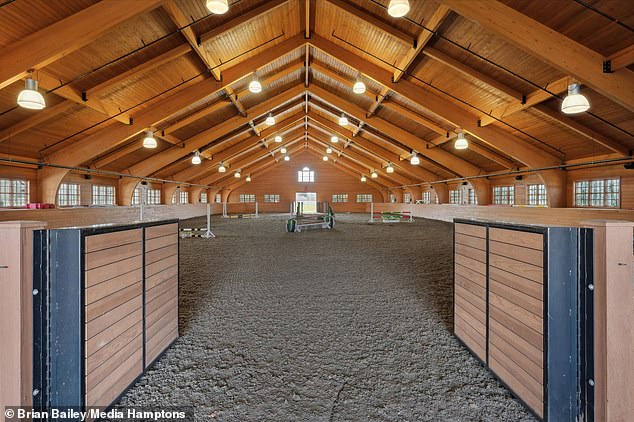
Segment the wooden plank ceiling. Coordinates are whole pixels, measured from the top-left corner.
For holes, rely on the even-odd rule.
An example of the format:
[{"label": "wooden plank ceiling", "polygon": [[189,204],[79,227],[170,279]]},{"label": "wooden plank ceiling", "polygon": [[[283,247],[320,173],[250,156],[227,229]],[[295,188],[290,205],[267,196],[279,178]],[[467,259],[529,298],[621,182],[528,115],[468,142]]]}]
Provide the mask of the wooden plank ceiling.
[{"label": "wooden plank ceiling", "polygon": [[[572,0],[558,1],[555,11],[551,0],[469,0],[410,1],[411,9],[406,18],[394,19],[386,13],[387,0],[244,0],[234,3],[226,15],[210,15],[203,0],[170,0],[29,2],[18,0],[0,6],[0,157],[20,157],[39,162],[120,172],[216,186],[231,185],[231,173],[218,174],[218,166],[262,172],[269,166],[279,165],[280,146],[294,153],[303,148],[320,155],[331,146],[336,162],[348,171],[380,172],[383,185],[389,187],[521,168],[557,165],[567,161],[629,156],[634,146],[634,8],[632,1],[590,2],[597,10]],[[42,111],[24,110],[14,103],[30,71],[39,82],[48,106]],[[571,81],[579,81],[592,106],[587,113],[567,117],[558,110]],[[146,130],[154,131],[160,147],[151,151],[141,147]],[[461,130],[467,134],[471,148],[457,152],[452,141]],[[248,83],[256,77],[264,87],[261,93],[250,93]],[[359,79],[368,87],[364,94],[354,94],[351,87]],[[415,150],[421,156],[421,166],[412,166],[407,161]],[[194,168],[189,160],[199,150],[204,162]],[[271,128],[263,122],[271,112],[277,119]],[[343,113],[350,121],[345,127],[336,124]],[[610,61],[611,73],[603,72],[604,61]],[[272,141],[277,134],[283,137],[282,144]],[[392,163],[395,173],[384,171]]]}]

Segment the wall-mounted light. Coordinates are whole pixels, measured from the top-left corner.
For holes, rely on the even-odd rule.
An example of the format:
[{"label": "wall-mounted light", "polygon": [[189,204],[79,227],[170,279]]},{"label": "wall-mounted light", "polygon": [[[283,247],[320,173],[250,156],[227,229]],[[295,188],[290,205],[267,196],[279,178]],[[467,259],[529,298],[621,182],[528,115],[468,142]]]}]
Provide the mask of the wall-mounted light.
[{"label": "wall-mounted light", "polygon": [[152,131],[146,131],[146,136],[143,140],[143,147],[149,149],[153,149],[157,147],[157,143],[156,139],[155,139]]}]

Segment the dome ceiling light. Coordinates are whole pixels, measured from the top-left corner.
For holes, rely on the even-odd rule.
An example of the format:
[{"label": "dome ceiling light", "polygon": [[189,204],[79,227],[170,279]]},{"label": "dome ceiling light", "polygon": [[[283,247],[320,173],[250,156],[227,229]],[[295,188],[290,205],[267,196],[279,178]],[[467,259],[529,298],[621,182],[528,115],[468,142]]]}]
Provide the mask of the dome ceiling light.
[{"label": "dome ceiling light", "polygon": [[397,18],[405,16],[409,12],[410,8],[409,1],[407,0],[390,0],[388,7],[388,14],[393,17]]},{"label": "dome ceiling light", "polygon": [[157,147],[157,143],[156,139],[155,139],[152,131],[146,131],[146,136],[143,140],[143,147],[149,149],[153,149]]},{"label": "dome ceiling light", "polygon": [[46,104],[44,99],[42,95],[38,90],[38,82],[29,76],[25,81],[25,87],[19,94],[17,98],[17,103],[20,107],[33,110],[40,110],[45,108]]},{"label": "dome ceiling light", "polygon": [[573,83],[568,86],[568,93],[562,102],[561,107],[561,111],[566,114],[576,114],[581,113],[587,111],[590,107],[589,101],[587,99],[581,92],[581,86],[577,83]]},{"label": "dome ceiling light", "polygon": [[225,14],[228,10],[229,9],[228,0],[207,0],[206,2],[206,6],[209,11],[214,14]]}]

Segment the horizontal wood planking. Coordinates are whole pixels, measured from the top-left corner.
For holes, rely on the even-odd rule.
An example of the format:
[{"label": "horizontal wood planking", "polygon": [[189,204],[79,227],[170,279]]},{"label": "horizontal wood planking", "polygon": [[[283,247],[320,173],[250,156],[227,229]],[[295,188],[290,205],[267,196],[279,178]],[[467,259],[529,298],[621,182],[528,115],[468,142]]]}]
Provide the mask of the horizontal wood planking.
[{"label": "horizontal wood planking", "polygon": [[145,249],[146,253],[157,249],[176,244],[178,244],[178,236],[176,233],[172,235],[167,235],[146,240]]},{"label": "horizontal wood planking", "polygon": [[86,323],[86,339],[90,339],[135,311],[142,308],[142,300],[141,289],[139,285],[138,295],[133,298],[132,299],[122,303],[118,306]]},{"label": "horizontal wood planking", "polygon": [[455,233],[455,243],[467,246],[486,251],[486,239],[484,238],[467,235],[459,233]]},{"label": "horizontal wood planking", "polygon": [[534,363],[540,367],[543,367],[543,357],[544,359],[541,342],[538,347],[525,339],[518,334],[502,324],[501,324],[494,319],[489,319],[489,335],[494,335],[503,339],[508,343],[511,344],[519,351]]},{"label": "horizontal wood planking", "polygon": [[543,384],[543,366],[535,363],[521,351],[512,344],[496,334],[489,332],[489,343],[497,348],[501,352],[508,356],[517,365],[524,369],[538,383]]},{"label": "horizontal wood planking", "polygon": [[486,238],[486,227],[477,225],[458,223],[454,223],[454,230],[456,234],[460,233],[461,234],[482,238]]},{"label": "horizontal wood planking", "polygon": [[86,395],[86,406],[107,406],[137,377],[143,372],[143,349],[139,349],[119,365],[115,370],[111,372],[97,384],[93,386],[87,386]]},{"label": "horizontal wood planking", "polygon": [[87,340],[86,341],[86,357],[88,358],[97,351],[115,339],[133,325],[142,320],[142,309],[138,309],[120,320],[118,324],[112,325],[100,333]]},{"label": "horizontal wood planking", "polygon": [[454,309],[456,315],[463,319],[466,322],[477,332],[484,338],[486,337],[486,324],[484,319],[480,316],[476,317],[462,307],[460,306],[465,302],[460,302],[462,303],[457,303]]},{"label": "horizontal wood planking", "polygon": [[120,335],[112,341],[92,354],[86,361],[86,373],[89,374],[98,368],[119,350],[142,334],[143,326],[142,321],[140,321],[126,330]]},{"label": "horizontal wood planking", "polygon": [[146,265],[146,277],[148,277],[158,273],[172,267],[178,266],[178,255],[174,255],[169,257],[153,263]]},{"label": "horizontal wood planking", "polygon": [[156,296],[153,300],[146,303],[146,316],[150,315],[174,297],[177,297],[178,293],[178,289],[176,287],[172,287],[172,288],[164,292],[160,295]]},{"label": "horizontal wood planking", "polygon": [[454,246],[454,250],[456,254],[471,258],[482,263],[486,263],[486,250],[477,249],[472,247],[456,243]]},{"label": "horizontal wood planking", "polygon": [[486,288],[473,281],[466,278],[459,274],[455,274],[454,279],[455,277],[455,285],[460,287],[468,291],[474,295],[486,301]]},{"label": "horizontal wood planking", "polygon": [[522,307],[517,305],[505,298],[489,290],[489,305],[497,308],[538,333],[543,334],[544,329],[543,324],[543,317],[540,315],[533,314]]},{"label": "horizontal wood planking", "polygon": [[150,364],[157,357],[178,337],[178,327],[177,318],[175,318],[166,324],[150,338],[146,338],[146,364]]},{"label": "horizontal wood planking", "polygon": [[116,246],[85,254],[85,269],[88,270],[100,267],[111,263],[116,262],[136,256],[142,255],[142,242],[137,242]]},{"label": "horizontal wood planking", "polygon": [[[135,297],[142,291],[140,275],[138,279],[132,278],[123,285],[123,288],[117,288],[121,285],[105,286],[109,288],[90,293],[91,301],[87,300],[86,311],[86,321],[90,321],[108,311],[115,308],[120,304]],[[102,283],[89,289],[94,290],[102,287],[106,283]],[[87,291],[86,296],[90,296]],[[103,295],[104,291],[108,294]]]},{"label": "horizontal wood planking", "polygon": [[146,317],[146,327],[148,328],[155,324],[158,321],[165,315],[171,311],[177,309],[178,298],[179,297],[175,296],[169,299],[169,300]]},{"label": "horizontal wood planking", "polygon": [[455,273],[475,283],[483,288],[486,288],[486,275],[475,271],[470,268],[460,264],[456,262],[454,269]]},{"label": "horizontal wood planking", "polygon": [[489,360],[494,360],[505,368],[510,373],[524,385],[529,392],[542,402],[544,396],[543,383],[534,379],[525,369],[525,368],[519,365],[510,358],[510,356],[503,352],[494,345],[490,344],[489,347]]},{"label": "horizontal wood planking", "polygon": [[530,296],[520,291],[514,289],[496,281],[497,280],[491,279],[489,281],[489,291],[503,298],[533,314],[541,319],[543,315],[543,301]]},{"label": "horizontal wood planking", "polygon": [[85,282],[87,288],[122,275],[133,270],[142,268],[142,256],[140,255],[92,269],[85,272]]},{"label": "horizontal wood planking", "polygon": [[504,312],[492,304],[489,305],[489,325],[491,325],[491,320],[494,320],[511,331],[517,334],[520,338],[524,339],[529,343],[540,350],[543,350],[543,335],[527,326],[522,322],[517,320]]},{"label": "horizontal wood planking", "polygon": [[454,320],[454,331],[458,338],[460,338],[482,361],[486,361],[486,340],[480,335],[459,316],[457,315]]},{"label": "horizontal wood planking", "polygon": [[489,253],[489,261],[490,267],[495,267],[511,273],[534,281],[543,284],[543,268],[512,259],[492,253]]},{"label": "horizontal wood planking", "polygon": [[492,253],[534,265],[539,267],[543,267],[544,254],[542,250],[539,250],[495,241],[490,241],[489,246],[490,253]]},{"label": "horizontal wood planking", "polygon": [[88,253],[136,242],[141,242],[142,238],[141,236],[142,230],[140,229],[133,229],[131,230],[126,230],[95,235],[86,236],[85,245],[85,251]]},{"label": "horizontal wood planking", "polygon": [[145,261],[146,265],[150,264],[169,257],[178,254],[178,244],[174,242],[174,244],[158,249],[153,250],[149,252],[146,252]]},{"label": "horizontal wood planking", "polygon": [[543,284],[534,281],[495,267],[489,267],[489,275],[490,279],[506,285],[512,288],[522,292],[536,299],[542,300],[543,296]]},{"label": "horizontal wood planking", "polygon": [[455,258],[455,262],[460,265],[464,267],[468,268],[483,275],[486,275],[486,263],[478,261],[472,258],[456,253]]},{"label": "horizontal wood planking", "polygon": [[146,277],[146,291],[171,278],[178,276],[178,266],[172,266],[151,276]]},{"label": "horizontal wood planking", "polygon": [[131,355],[142,347],[142,337],[139,333],[137,337],[126,343],[114,353],[112,354],[97,367],[90,372],[86,371],[86,386],[95,386],[110,373],[116,369],[121,363]]},{"label": "horizontal wood planking", "polygon": [[171,224],[166,224],[155,226],[145,227],[145,239],[147,240],[155,238],[170,235],[178,236],[178,223],[173,223]]},{"label": "horizontal wood planking", "polygon": [[538,250],[543,250],[543,243],[544,239],[542,234],[527,232],[526,231],[512,230],[491,227],[489,231],[489,241],[496,241]]},{"label": "horizontal wood planking", "polygon": [[[175,306],[165,312],[150,325],[146,325],[146,342],[153,340],[162,330],[166,326],[178,327],[178,310]],[[161,312],[171,301],[169,301],[166,305],[156,311],[155,314],[160,314]]]},{"label": "horizontal wood planking", "polygon": [[512,372],[508,370],[500,363],[497,360],[490,357],[489,364],[490,369],[512,389],[514,393],[524,401],[540,418],[543,417],[543,402],[540,398],[535,396]]},{"label": "horizontal wood planking", "polygon": [[455,294],[461,298],[459,299],[469,302],[470,304],[483,312],[486,312],[486,297],[480,297],[476,295],[470,291],[464,288],[460,285],[456,284],[455,287]]},{"label": "horizontal wood planking", "polygon": [[[156,299],[167,292],[178,288],[178,281],[177,277],[173,277],[165,281],[150,289],[146,289],[146,308]],[[149,314],[149,313],[146,309],[146,313]]]}]

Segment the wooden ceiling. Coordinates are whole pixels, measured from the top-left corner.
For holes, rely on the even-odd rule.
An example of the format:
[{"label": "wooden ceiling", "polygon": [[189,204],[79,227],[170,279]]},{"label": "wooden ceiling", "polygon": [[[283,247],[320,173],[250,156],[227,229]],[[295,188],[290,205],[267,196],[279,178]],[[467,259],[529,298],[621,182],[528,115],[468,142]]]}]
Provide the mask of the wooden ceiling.
[{"label": "wooden ceiling", "polygon": [[[203,0],[69,0],[50,2],[43,0],[0,1],[0,158],[121,172],[220,187],[236,185],[231,173],[218,174],[219,162],[247,173],[278,164],[280,145],[324,153],[329,144],[334,150],[336,164],[348,171],[380,171],[379,183],[389,187],[524,168],[546,167],[571,161],[630,156],[634,143],[634,3],[627,0],[597,1],[503,0],[413,0],[407,18],[392,19],[386,12],[387,0],[232,0],[227,15],[210,15]],[[558,109],[570,81],[579,81],[591,105],[589,112],[568,117]],[[16,107],[16,99],[31,69],[48,104],[41,112]],[[155,151],[141,148],[145,130],[153,130],[160,146]],[[452,140],[461,129],[468,135],[470,149],[456,151]],[[359,77],[368,87],[364,95],[353,94],[351,86]],[[255,75],[262,84],[262,93],[251,93],[247,86]],[[189,160],[196,149],[205,157],[201,166],[193,166]],[[422,157],[420,167],[407,162],[414,150]],[[336,123],[343,112],[351,122],[344,128]],[[277,124],[269,128],[263,121],[272,112]],[[612,73],[603,72],[604,61],[612,59]],[[384,169],[391,162],[397,171],[388,174]],[[278,133],[285,139],[281,145],[272,140]],[[328,141],[333,134],[341,139],[336,145]]]}]

